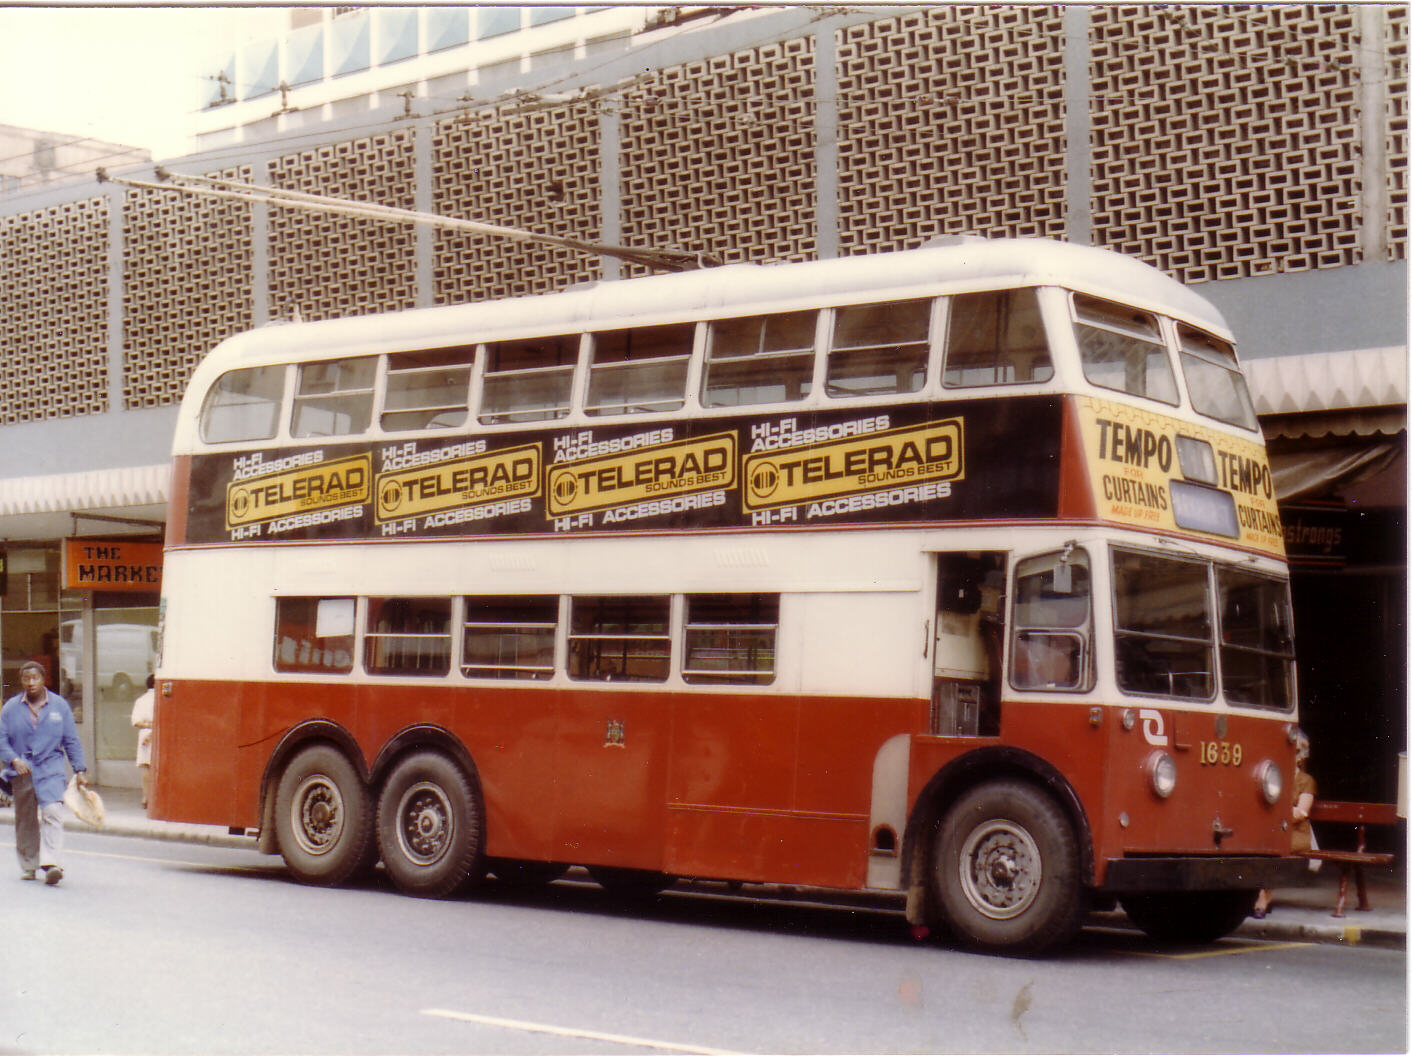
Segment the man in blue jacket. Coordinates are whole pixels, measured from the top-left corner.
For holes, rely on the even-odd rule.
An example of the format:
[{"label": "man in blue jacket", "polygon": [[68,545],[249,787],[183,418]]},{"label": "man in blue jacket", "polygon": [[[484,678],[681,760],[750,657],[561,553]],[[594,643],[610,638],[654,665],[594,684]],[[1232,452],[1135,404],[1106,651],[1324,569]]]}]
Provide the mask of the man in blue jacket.
[{"label": "man in blue jacket", "polygon": [[22,877],[32,881],[41,869],[48,885],[58,884],[64,875],[58,858],[63,844],[63,797],[67,783],[66,756],[82,786],[87,786],[86,765],[73,714],[68,702],[45,687],[45,668],[37,662],[29,661],[20,666],[20,679],[24,691],[8,700],[0,710],[0,761],[4,761],[3,777],[13,785],[16,816],[16,845]]}]

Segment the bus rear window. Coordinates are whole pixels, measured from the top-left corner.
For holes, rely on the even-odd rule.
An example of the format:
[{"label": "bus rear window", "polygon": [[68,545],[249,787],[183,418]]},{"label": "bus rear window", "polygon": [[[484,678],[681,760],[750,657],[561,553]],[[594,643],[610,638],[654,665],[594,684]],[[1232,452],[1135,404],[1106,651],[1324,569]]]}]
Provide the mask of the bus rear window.
[{"label": "bus rear window", "polygon": [[1095,385],[1176,405],[1178,401],[1176,382],[1157,318],[1151,313],[1086,295],[1073,294],[1074,325],[1085,377]]},{"label": "bus rear window", "polygon": [[712,407],[797,402],[808,396],[812,386],[817,311],[810,310],[755,317],[719,320],[711,324],[702,400],[703,406]]},{"label": "bus rear window", "polygon": [[220,377],[208,393],[201,413],[200,428],[202,439],[208,443],[223,443],[274,438],[278,430],[279,413],[283,397],[286,369],[283,364],[230,371]]},{"label": "bus rear window", "polygon": [[1040,312],[1037,291],[1033,288],[958,295],[951,299],[943,379],[945,387],[989,386],[1045,382],[1053,377],[1053,364]]},{"label": "bus rear window", "polygon": [[929,348],[931,300],[916,300],[840,308],[835,312],[832,344],[829,353],[825,390],[830,397],[862,396],[917,392],[925,382]]},{"label": "bus rear window", "polygon": [[1233,348],[1224,341],[1183,324],[1178,324],[1181,363],[1193,408],[1199,413],[1223,422],[1251,430],[1257,429],[1256,413],[1244,378],[1240,371]]}]

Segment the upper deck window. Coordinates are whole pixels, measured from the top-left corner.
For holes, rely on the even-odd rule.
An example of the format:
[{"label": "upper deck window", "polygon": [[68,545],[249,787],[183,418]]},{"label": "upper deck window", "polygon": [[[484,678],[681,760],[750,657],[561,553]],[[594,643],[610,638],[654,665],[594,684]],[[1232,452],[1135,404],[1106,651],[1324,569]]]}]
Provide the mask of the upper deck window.
[{"label": "upper deck window", "polygon": [[1222,340],[1184,324],[1177,324],[1182,367],[1193,408],[1199,413],[1226,423],[1252,430],[1257,429],[1257,420],[1252,401],[1232,347]]},{"label": "upper deck window", "polygon": [[495,342],[487,346],[487,357],[479,419],[485,425],[553,420],[569,414],[573,377],[578,357],[579,339],[577,334],[524,340]]},{"label": "upper deck window", "polygon": [[702,400],[703,406],[712,407],[797,402],[808,396],[812,386],[817,311],[810,310],[755,317],[721,320],[711,323]]},{"label": "upper deck window", "polygon": [[274,438],[278,430],[279,413],[283,397],[286,369],[283,364],[230,371],[222,375],[208,393],[201,412],[200,429],[202,439],[208,443],[223,443]]},{"label": "upper deck window", "polygon": [[299,367],[291,430],[295,437],[316,437],[353,435],[365,432],[370,424],[377,357],[361,357],[305,364]]},{"label": "upper deck window", "polygon": [[456,427],[465,423],[468,413],[469,382],[474,348],[463,348],[399,353],[388,356],[385,399],[381,419],[383,430],[394,431]]},{"label": "upper deck window", "polygon": [[1095,385],[1175,405],[1179,402],[1175,378],[1157,318],[1151,313],[1083,294],[1073,294],[1074,325],[1085,377]]},{"label": "upper deck window", "polygon": [[929,344],[931,300],[916,300],[840,308],[835,312],[832,344],[829,352],[825,390],[830,397],[879,395],[920,391],[925,381]]},{"label": "upper deck window", "polygon": [[593,348],[585,410],[590,416],[671,411],[684,406],[687,374],[695,329],[693,324],[674,324],[604,332],[593,335]]},{"label": "upper deck window", "polygon": [[1036,289],[1026,288],[963,295],[952,297],[942,384],[948,387],[987,386],[1044,382],[1053,377],[1053,364],[1041,317]]}]

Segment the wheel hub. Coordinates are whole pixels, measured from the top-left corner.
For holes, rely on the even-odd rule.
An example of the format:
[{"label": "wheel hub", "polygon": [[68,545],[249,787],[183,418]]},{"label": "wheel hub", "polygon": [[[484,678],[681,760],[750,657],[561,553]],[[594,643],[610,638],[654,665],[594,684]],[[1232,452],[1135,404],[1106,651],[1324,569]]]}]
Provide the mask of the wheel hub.
[{"label": "wheel hub", "polygon": [[1029,832],[1021,826],[1008,820],[994,819],[978,825],[965,840],[959,862],[960,887],[971,906],[990,919],[1005,920],[1019,916],[1034,903],[1039,893],[1043,871],[1041,854]]}]

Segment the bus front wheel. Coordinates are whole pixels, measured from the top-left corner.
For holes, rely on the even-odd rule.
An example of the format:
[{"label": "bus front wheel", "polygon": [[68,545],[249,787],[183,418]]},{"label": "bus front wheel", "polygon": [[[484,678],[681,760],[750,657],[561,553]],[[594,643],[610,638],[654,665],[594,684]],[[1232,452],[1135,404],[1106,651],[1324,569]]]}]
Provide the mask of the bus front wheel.
[{"label": "bus front wheel", "polygon": [[1066,813],[1053,799],[1034,786],[1019,780],[996,780],[971,789],[945,814],[937,833],[933,862],[933,895],[944,916],[943,925],[969,946],[1000,952],[1033,953],[1068,940],[1079,930],[1082,906],[1079,855],[1073,827]]},{"label": "bus front wheel", "polygon": [[315,745],[298,752],[284,768],[276,790],[275,823],[280,851],[292,875],[303,884],[338,885],[369,869],[375,862],[372,798],[352,763],[341,752],[329,745]]},{"label": "bus front wheel", "polygon": [[1119,900],[1129,919],[1151,938],[1159,942],[1187,942],[1197,944],[1211,943],[1227,935],[1241,925],[1253,910],[1258,891],[1252,890],[1223,891],[1169,892],[1123,896]]},{"label": "bus front wheel", "polygon": [[378,801],[377,828],[378,844],[385,867],[395,886],[404,893],[427,898],[444,898],[484,872],[482,810],[477,790],[461,768],[444,755],[421,751],[400,761],[388,776]]}]

